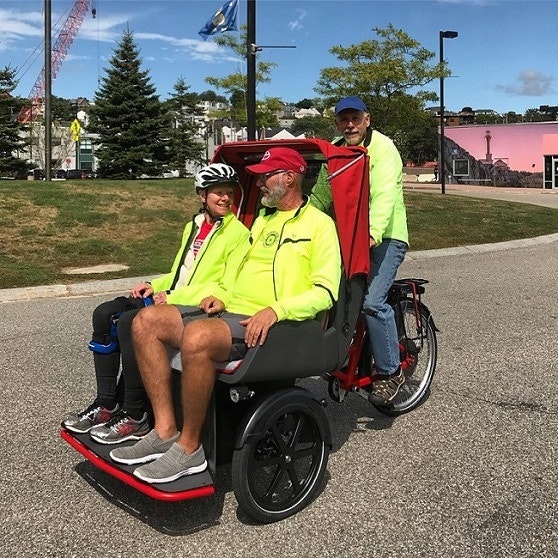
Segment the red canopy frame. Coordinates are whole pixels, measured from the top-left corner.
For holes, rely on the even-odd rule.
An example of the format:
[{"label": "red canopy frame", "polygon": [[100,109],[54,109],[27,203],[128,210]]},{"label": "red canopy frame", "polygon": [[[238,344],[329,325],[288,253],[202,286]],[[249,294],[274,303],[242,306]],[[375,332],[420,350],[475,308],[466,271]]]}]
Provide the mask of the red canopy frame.
[{"label": "red canopy frame", "polygon": [[357,274],[368,274],[370,270],[369,243],[369,162],[366,150],[361,147],[337,147],[324,140],[316,139],[297,139],[293,140],[275,140],[227,143],[219,146],[213,158],[213,162],[222,162],[230,165],[236,169],[243,188],[243,196],[237,200],[237,214],[244,224],[250,227],[256,216],[260,194],[259,189],[256,185],[256,177],[245,170],[246,166],[259,162],[266,150],[277,146],[293,148],[299,152],[312,168],[326,162],[328,170],[328,179],[331,185],[334,214],[338,232],[345,273],[348,279]]}]

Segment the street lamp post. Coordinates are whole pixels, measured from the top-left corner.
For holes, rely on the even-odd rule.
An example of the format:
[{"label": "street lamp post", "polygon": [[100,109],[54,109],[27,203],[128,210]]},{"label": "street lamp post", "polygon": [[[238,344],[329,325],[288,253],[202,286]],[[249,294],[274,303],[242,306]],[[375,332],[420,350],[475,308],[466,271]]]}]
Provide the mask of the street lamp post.
[{"label": "street lamp post", "polygon": [[[440,79],[440,143],[438,163],[438,168],[441,184],[441,190],[442,194],[445,194],[445,180],[446,176],[445,172],[444,137],[445,112],[444,105],[444,78],[442,72]],[[458,32],[454,31],[439,31],[439,42],[440,62],[441,70],[443,71],[444,58],[443,55],[443,38],[452,39],[458,37]]]}]

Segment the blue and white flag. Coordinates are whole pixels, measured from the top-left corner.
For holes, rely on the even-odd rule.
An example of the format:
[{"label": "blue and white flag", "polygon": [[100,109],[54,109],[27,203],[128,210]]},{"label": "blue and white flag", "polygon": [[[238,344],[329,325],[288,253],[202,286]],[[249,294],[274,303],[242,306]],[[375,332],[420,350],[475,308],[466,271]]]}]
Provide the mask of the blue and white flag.
[{"label": "blue and white flag", "polygon": [[238,0],[229,0],[217,11],[199,32],[199,34],[205,41],[208,36],[228,31],[238,31],[237,24],[236,24],[238,8]]}]

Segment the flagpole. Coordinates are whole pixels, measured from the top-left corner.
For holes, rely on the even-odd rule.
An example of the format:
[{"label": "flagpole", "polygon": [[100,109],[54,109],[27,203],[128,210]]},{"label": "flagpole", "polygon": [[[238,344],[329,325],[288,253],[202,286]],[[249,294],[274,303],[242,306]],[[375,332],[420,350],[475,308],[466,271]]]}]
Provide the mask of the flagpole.
[{"label": "flagpole", "polygon": [[247,139],[252,141],[256,139],[256,43],[256,0],[247,0],[247,86],[246,97],[247,119]]}]

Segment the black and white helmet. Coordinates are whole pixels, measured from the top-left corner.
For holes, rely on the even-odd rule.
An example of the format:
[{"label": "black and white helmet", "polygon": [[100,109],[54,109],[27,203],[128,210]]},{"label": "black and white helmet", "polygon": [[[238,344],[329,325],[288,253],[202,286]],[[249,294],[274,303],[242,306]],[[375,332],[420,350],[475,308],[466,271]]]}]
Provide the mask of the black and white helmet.
[{"label": "black and white helmet", "polygon": [[238,177],[235,171],[231,166],[221,163],[213,163],[204,167],[195,174],[195,184],[196,191],[221,184],[226,184],[237,185],[239,182]]}]

